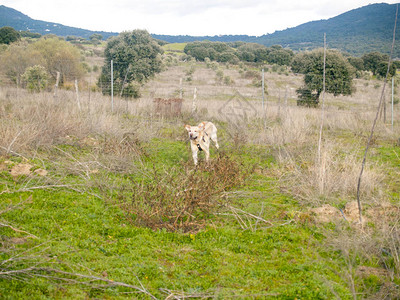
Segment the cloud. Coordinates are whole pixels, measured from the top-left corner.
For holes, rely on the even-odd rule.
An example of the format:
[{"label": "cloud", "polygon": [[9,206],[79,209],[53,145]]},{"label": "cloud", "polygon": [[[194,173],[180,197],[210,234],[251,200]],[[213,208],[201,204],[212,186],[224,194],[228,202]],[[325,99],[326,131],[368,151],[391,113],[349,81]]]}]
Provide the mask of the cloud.
[{"label": "cloud", "polygon": [[[203,35],[236,34],[261,35],[296,26],[311,21],[330,18],[345,12],[369,4],[364,0],[309,0],[305,1],[291,0],[198,0],[191,1],[181,0],[77,0],[0,0],[0,4],[14,8],[35,19],[43,20],[86,29],[120,32],[125,30],[146,29],[151,33],[177,35]],[[388,0],[387,3],[394,3],[399,0]]]}]

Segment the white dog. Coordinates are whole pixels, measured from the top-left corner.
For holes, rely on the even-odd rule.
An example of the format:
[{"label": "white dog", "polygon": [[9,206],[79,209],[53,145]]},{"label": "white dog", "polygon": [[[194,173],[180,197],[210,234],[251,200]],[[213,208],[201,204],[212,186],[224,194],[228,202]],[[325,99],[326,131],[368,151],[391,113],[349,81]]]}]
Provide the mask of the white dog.
[{"label": "white dog", "polygon": [[198,158],[197,160],[198,151],[204,151],[206,159],[208,162],[210,153],[209,154],[210,140],[212,140],[215,144],[216,148],[219,149],[217,138],[217,128],[213,123],[205,121],[207,122],[203,122],[196,126],[185,125],[186,130],[188,131],[191,144],[192,156],[193,156],[194,164],[197,165]]}]

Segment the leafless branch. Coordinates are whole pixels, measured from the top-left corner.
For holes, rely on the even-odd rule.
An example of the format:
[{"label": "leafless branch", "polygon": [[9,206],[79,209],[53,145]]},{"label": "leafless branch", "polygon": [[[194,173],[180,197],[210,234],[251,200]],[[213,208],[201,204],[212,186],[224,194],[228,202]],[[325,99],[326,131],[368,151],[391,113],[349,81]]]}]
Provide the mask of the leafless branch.
[{"label": "leafless branch", "polygon": [[0,227],[7,227],[11,229],[16,232],[28,234],[27,235],[34,238],[38,238],[38,237],[30,233],[16,228],[8,224],[2,223],[0,221]]}]

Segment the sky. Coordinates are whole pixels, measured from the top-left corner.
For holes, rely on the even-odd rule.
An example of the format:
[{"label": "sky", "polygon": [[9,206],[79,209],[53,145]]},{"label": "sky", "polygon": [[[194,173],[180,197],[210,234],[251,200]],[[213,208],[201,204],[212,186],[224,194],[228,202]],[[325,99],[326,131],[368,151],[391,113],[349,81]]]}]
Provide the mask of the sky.
[{"label": "sky", "polygon": [[258,36],[293,27],[307,22],[331,18],[348,11],[373,3],[386,3],[390,4],[399,3],[400,0],[386,0],[374,2],[359,0],[223,0],[0,0],[0,4],[13,8],[34,19],[39,20],[58,23],[64,25],[97,31],[118,32],[140,29],[145,29],[152,34],[201,36],[208,35],[238,35],[243,34],[247,35]]}]

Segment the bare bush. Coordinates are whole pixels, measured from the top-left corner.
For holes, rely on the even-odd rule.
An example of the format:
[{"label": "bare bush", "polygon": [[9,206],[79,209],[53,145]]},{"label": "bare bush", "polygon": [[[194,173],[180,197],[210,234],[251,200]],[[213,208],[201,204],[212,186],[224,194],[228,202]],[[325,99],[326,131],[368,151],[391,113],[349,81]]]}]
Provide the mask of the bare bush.
[{"label": "bare bush", "polygon": [[208,164],[203,164],[193,170],[191,162],[187,162],[183,167],[178,167],[167,170],[145,169],[142,174],[144,179],[134,179],[124,184],[113,184],[113,188],[108,187],[101,190],[106,193],[112,192],[115,199],[119,199],[119,204],[126,213],[127,219],[133,223],[155,229],[164,228],[171,231],[180,230],[184,232],[196,231],[207,224],[206,219],[218,206],[219,202],[215,196],[226,190],[242,185],[246,177],[251,170],[224,154],[219,154],[219,156]]}]

